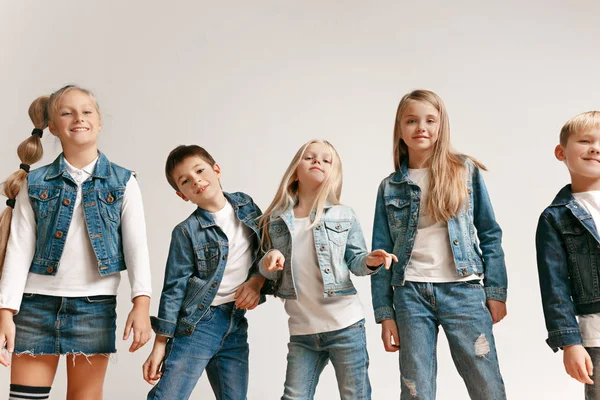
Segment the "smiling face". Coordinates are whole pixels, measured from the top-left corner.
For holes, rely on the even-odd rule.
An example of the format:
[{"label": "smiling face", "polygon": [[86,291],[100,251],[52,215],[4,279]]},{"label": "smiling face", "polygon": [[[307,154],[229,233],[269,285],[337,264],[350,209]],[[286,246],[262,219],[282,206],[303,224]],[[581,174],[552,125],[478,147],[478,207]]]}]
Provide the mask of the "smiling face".
[{"label": "smiling face", "polygon": [[310,144],[306,149],[306,150],[296,169],[296,175],[299,185],[316,188],[320,186],[327,178],[331,172],[333,156],[325,143],[314,142]]},{"label": "smiling face", "polygon": [[97,105],[92,97],[85,93],[75,88],[64,93],[58,100],[56,106],[52,111],[52,115],[48,125],[50,132],[60,139],[64,151],[74,150],[79,151],[91,147],[96,147],[98,135],[102,127],[102,122]]},{"label": "smiling face", "polygon": [[411,101],[402,114],[400,122],[401,137],[408,148],[409,158],[421,158],[429,156],[433,150],[434,145],[438,139],[440,119],[438,110],[430,103],[422,101]]},{"label": "smiling face", "polygon": [[212,166],[199,156],[189,156],[173,168],[172,176],[178,187],[177,195],[186,201],[190,201],[204,209],[210,211],[216,206],[218,208],[224,196],[220,184],[220,180],[221,172],[218,163]]},{"label": "smiling face", "polygon": [[574,186],[578,186],[582,184],[593,182],[600,180],[600,128],[597,127],[577,132],[573,132],[569,137],[565,146],[559,144],[555,150],[555,155],[557,159],[564,162],[569,170]]}]

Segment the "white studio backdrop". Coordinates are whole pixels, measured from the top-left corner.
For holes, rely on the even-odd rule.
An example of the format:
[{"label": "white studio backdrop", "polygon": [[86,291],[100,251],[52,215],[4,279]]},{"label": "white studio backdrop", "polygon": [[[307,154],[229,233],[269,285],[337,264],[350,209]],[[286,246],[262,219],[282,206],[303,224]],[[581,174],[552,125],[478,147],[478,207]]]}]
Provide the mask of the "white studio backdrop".
[{"label": "white studio backdrop", "polygon": [[[537,218],[569,178],[566,168],[552,156],[562,124],[577,113],[600,108],[598,1],[415,2],[399,1],[178,1],[168,2],[128,1],[83,2],[67,0],[0,0],[0,180],[4,179],[19,166],[15,148],[33,129],[26,112],[31,100],[73,82],[94,91],[100,104],[104,125],[98,144],[111,160],[137,172],[145,203],[154,292],[150,314],[157,312],[171,230],[195,209],[177,198],[163,176],[165,157],[178,144],[200,144],[210,151],[221,166],[224,190],[248,192],[264,210],[274,195],[281,176],[299,146],[311,138],[329,139],[341,154],[344,171],[343,202],[356,209],[369,244],[378,182],[392,172],[392,131],[396,108],[403,93],[422,87],[439,93],[448,107],[454,148],[480,159],[490,170],[484,175],[503,234],[509,277],[508,317],[494,328],[502,372],[510,399],[582,399],[583,387],[565,374],[561,354],[554,354],[546,345],[535,258],[534,237]],[[273,298],[249,314],[250,376],[249,400],[279,399],[283,390],[288,338],[287,319],[281,302]],[[355,282],[366,313],[373,400],[398,399],[400,385],[397,354],[384,353],[379,326],[373,322],[369,278],[356,278]],[[110,363],[105,386],[105,399],[143,399],[150,387],[142,378],[141,366],[151,349],[151,342],[135,354],[127,353],[128,344],[118,339],[118,356]],[[438,400],[468,399],[467,391],[453,364],[443,333],[439,337]],[[327,367],[320,380],[315,399],[339,399],[333,368]],[[121,335],[130,306],[126,273],[120,288],[117,338]],[[60,152],[59,141],[47,133],[43,140],[46,155],[39,166],[52,161]],[[50,397],[64,399],[66,376],[62,360]],[[195,389],[192,399],[214,399],[205,375]],[[0,399],[8,396],[9,370],[0,371]]]}]

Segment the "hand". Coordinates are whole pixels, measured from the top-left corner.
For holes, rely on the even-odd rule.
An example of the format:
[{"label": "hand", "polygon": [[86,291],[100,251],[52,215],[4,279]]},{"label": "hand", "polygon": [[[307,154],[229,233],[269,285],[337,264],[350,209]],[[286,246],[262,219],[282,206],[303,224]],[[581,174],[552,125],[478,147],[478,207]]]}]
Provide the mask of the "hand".
[{"label": "hand", "polygon": [[595,383],[590,378],[593,373],[593,367],[591,358],[585,349],[582,345],[571,345],[564,348],[563,362],[567,373],[573,378],[582,383],[591,385]]},{"label": "hand", "polygon": [[144,380],[153,385],[162,377],[162,373],[160,369],[166,353],[166,346],[168,338],[164,336],[157,335],[154,344],[153,349],[151,353],[145,362],[142,367]]},{"label": "hand", "polygon": [[388,253],[383,250],[379,249],[373,251],[367,255],[366,262],[367,266],[372,267],[379,267],[382,263],[387,271],[391,267],[392,259],[394,262],[398,262],[396,255]]},{"label": "hand", "polygon": [[253,276],[238,288],[234,296],[236,308],[252,310],[257,306],[260,299],[260,290],[264,284],[265,278],[261,276]]},{"label": "hand", "polygon": [[[10,356],[14,350],[14,345],[16,328],[13,319],[14,311],[10,309],[0,309],[0,364],[6,366],[10,366]],[[6,346],[6,352],[4,349]]]},{"label": "hand", "polygon": [[388,352],[397,352],[400,348],[400,343],[398,331],[397,326],[395,321],[391,319],[384,319],[381,324],[382,328],[382,332],[381,336],[384,346],[385,350]]},{"label": "hand", "polygon": [[123,341],[129,338],[132,328],[134,332],[133,341],[129,349],[130,352],[134,352],[146,344],[151,339],[152,332],[149,315],[150,298],[147,296],[138,296],[133,299],[134,305],[127,319],[123,337]]},{"label": "hand", "polygon": [[492,299],[488,299],[486,302],[487,307],[490,313],[492,318],[493,324],[500,322],[507,314],[506,303],[501,301]]},{"label": "hand", "polygon": [[284,265],[285,261],[285,258],[282,253],[278,250],[272,250],[264,257],[263,262],[264,267],[267,271],[272,272],[279,270],[283,270]]}]

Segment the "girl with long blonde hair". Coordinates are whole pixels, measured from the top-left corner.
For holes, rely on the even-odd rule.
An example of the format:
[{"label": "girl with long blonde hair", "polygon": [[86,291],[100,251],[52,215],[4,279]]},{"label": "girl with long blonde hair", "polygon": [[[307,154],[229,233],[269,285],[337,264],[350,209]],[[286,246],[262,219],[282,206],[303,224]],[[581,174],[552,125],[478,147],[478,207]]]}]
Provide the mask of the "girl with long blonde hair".
[{"label": "girl with long blonde hair", "polygon": [[393,143],[395,172],[381,182],[377,196],[372,245],[397,255],[399,261],[388,270],[382,270],[371,278],[373,306],[377,323],[381,323],[384,348],[389,352],[400,351],[401,399],[435,399],[436,363],[436,347],[439,325],[444,328],[455,364],[466,385],[471,399],[505,399],[505,390],[498,363],[491,325],[500,321],[506,314],[507,275],[501,243],[501,230],[496,220],[481,172],[485,167],[474,159],[451,150],[448,113],[441,98],[429,90],[416,90],[401,98],[396,114]]},{"label": "girl with long blonde hair", "polygon": [[335,369],[341,398],[345,400],[371,399],[371,391],[368,374],[368,356],[366,345],[363,310],[350,277],[350,273],[361,276],[376,273],[382,265],[387,269],[396,257],[382,250],[367,251],[361,228],[355,213],[351,208],[340,204],[342,184],[342,169],[340,156],[328,141],[312,140],[303,145],[298,151],[287,169],[274,199],[259,222],[263,232],[262,247],[267,253],[259,263],[261,273],[268,279],[275,281],[276,295],[284,299],[290,333],[288,349],[286,378],[282,400],[312,399],[321,373],[330,359]]}]

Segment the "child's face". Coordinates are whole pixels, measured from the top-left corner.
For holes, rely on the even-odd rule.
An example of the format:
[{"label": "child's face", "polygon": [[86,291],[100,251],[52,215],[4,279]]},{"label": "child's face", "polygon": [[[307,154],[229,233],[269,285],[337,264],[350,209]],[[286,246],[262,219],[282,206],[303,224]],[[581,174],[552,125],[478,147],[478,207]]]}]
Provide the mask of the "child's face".
[{"label": "child's face", "polygon": [[555,150],[555,155],[558,160],[565,162],[573,178],[583,178],[600,179],[600,128],[593,128],[580,132],[575,132],[568,138],[566,146],[558,145]]},{"label": "child's face", "polygon": [[199,156],[192,156],[187,158],[173,169],[172,176],[177,184],[178,190],[177,195],[186,201],[190,201],[202,208],[206,205],[211,203],[211,201],[222,194],[222,190],[220,184],[220,167],[216,164],[212,167]]},{"label": "child's face", "polygon": [[409,150],[409,158],[411,152],[428,153],[432,150],[434,145],[438,138],[439,126],[439,113],[435,107],[427,102],[415,101],[411,101],[402,115],[400,123],[401,127],[402,139],[406,144]]},{"label": "child's face", "polygon": [[63,149],[72,149],[77,150],[91,145],[95,146],[97,142],[97,137],[103,125],[94,100],[84,93],[78,90],[70,90],[60,97],[56,109],[56,111],[48,125],[51,133],[58,137],[61,142]]},{"label": "child's face", "polygon": [[298,180],[301,185],[308,186],[317,187],[324,182],[331,172],[332,166],[332,155],[327,145],[323,143],[313,143],[308,146],[296,170],[296,175]]}]

